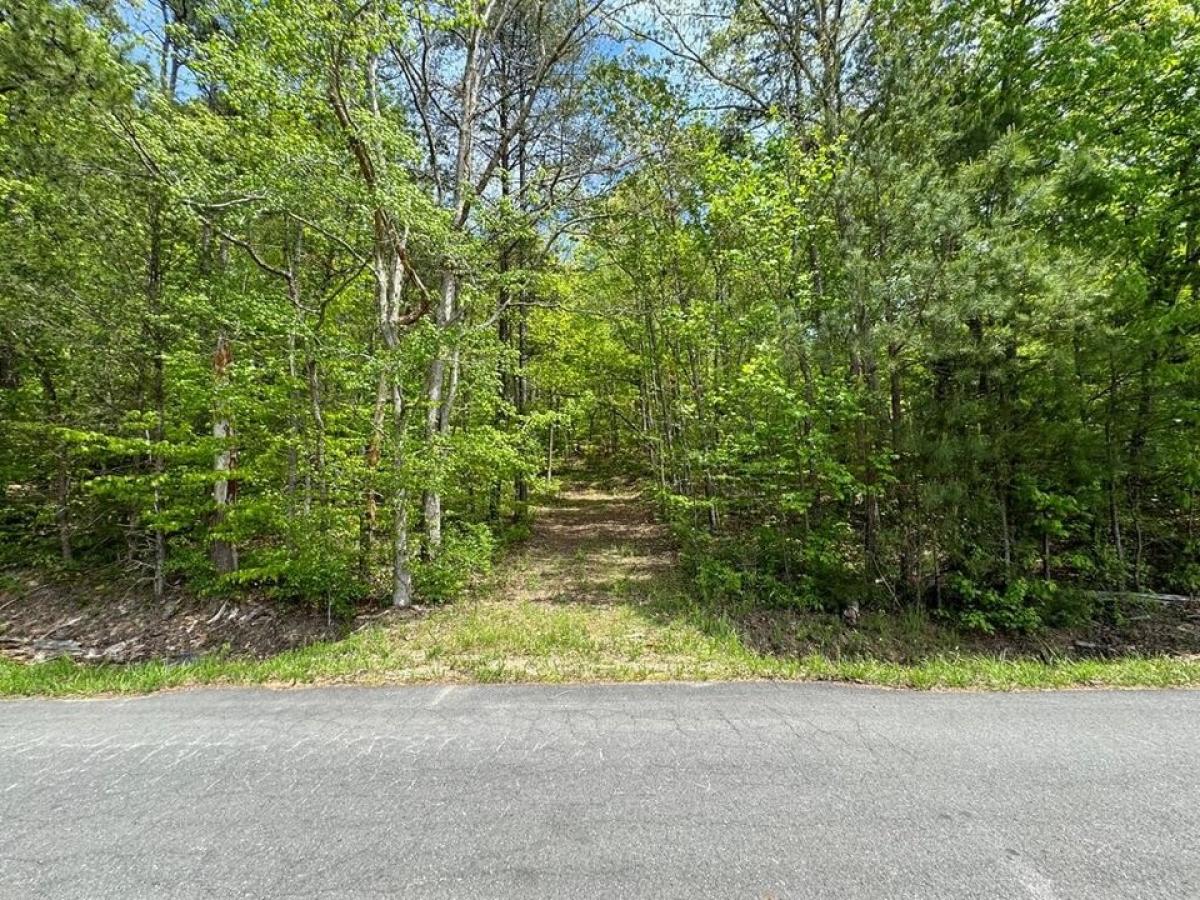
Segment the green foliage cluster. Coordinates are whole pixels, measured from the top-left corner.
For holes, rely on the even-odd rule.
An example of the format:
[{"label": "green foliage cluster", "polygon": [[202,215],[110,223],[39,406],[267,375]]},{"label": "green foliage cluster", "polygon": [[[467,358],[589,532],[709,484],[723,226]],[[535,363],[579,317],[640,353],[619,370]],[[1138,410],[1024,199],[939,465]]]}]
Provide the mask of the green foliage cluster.
[{"label": "green foliage cluster", "polygon": [[[64,0],[22,0],[0,14],[0,421],[0,540],[5,564],[77,567],[118,564],[159,593],[175,578],[209,593],[253,591],[337,608],[390,594],[398,602],[448,600],[489,563],[498,535],[525,512],[528,477],[542,457],[527,368],[526,306],[510,302],[515,288],[532,304],[554,263],[538,249],[531,189],[507,204],[478,196],[474,218],[464,209],[486,160],[455,169],[444,148],[491,123],[428,122],[438,138],[426,151],[398,69],[419,40],[447,54],[437,77],[450,78],[456,44],[467,32],[509,53],[525,31],[473,18],[465,7],[410,9],[387,3],[358,8],[332,0],[110,6]],[[493,181],[512,179],[516,160],[492,162]]]},{"label": "green foliage cluster", "polygon": [[1200,96],[1200,17],[1182,0],[962,2],[720,3],[686,23],[615,8],[540,0],[440,4],[317,0],[168,2],[158,8],[63,0],[21,0],[0,13],[0,528],[5,562],[121,565],[160,591],[174,577],[213,591],[255,590],[341,607],[366,597],[449,600],[487,566],[508,522],[523,517],[535,477],[550,485],[564,455],[588,452],[617,472],[637,466],[655,485],[703,594],[810,608],[930,606],[981,630],[1024,630],[1097,611],[1083,590],[1200,590]]},{"label": "green foliage cluster", "polygon": [[1076,0],[1061,4],[971,2],[933,9],[920,3],[765,6],[742,5],[671,61],[712,80],[728,114],[688,114],[692,93],[673,73],[630,75],[617,114],[630,150],[645,161],[602,201],[603,216],[578,256],[591,308],[621,312],[592,326],[596,341],[618,344],[596,374],[607,379],[616,365],[637,394],[618,398],[630,445],[640,448],[702,592],[783,605],[838,607],[924,605],[982,630],[1024,630],[1095,614],[1082,589],[1195,592],[1200,404],[1200,144],[1200,20],[1191,4],[1150,0],[1112,5]]}]

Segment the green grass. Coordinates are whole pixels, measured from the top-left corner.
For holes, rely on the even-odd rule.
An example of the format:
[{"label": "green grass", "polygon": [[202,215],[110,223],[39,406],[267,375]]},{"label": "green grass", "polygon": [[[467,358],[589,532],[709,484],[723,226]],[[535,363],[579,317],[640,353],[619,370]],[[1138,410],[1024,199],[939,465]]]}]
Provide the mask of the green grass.
[{"label": "green grass", "polygon": [[513,552],[469,598],[416,616],[397,616],[339,641],[293,650],[262,661],[213,656],[187,663],[79,664],[66,660],[27,664],[0,659],[0,696],[80,696],[139,693],[201,685],[243,685],[467,683],[532,683],[768,679],[842,681],[902,688],[1004,690],[1091,687],[1200,687],[1200,657],[1129,657],[1105,660],[1058,657],[1044,640],[988,643],[958,632],[919,611],[864,613],[856,628],[846,628],[839,616],[796,610],[767,611],[750,602],[704,603],[673,567],[647,570],[637,562],[642,545],[616,540],[559,553],[533,541],[533,550]]},{"label": "green grass", "polygon": [[[191,663],[78,664],[63,660],[26,664],[0,660],[0,695],[79,696],[140,693],[199,685],[283,685],[337,683],[388,684],[441,682],[510,683],[554,682],[773,679],[842,681],[904,688],[1005,690],[1088,687],[1200,687],[1200,660],[1168,657],[1049,661],[937,650],[913,663],[890,662],[863,654],[840,658],[834,653],[808,652],[789,658],[754,649],[733,621],[704,609],[675,588],[640,586],[641,598],[601,605],[492,599],[467,601],[434,610],[427,615],[361,631],[343,640],[292,651],[262,661],[209,657]],[[638,593],[627,585],[622,594]]]}]

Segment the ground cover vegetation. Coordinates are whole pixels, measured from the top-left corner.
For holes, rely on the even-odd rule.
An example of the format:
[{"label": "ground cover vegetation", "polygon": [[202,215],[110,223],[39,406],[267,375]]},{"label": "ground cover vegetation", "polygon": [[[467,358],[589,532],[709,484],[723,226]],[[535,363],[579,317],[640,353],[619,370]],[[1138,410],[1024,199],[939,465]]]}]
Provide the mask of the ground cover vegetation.
[{"label": "ground cover vegetation", "polygon": [[[201,601],[208,632],[263,606],[307,610],[326,627],[280,625],[300,643],[336,633],[366,607],[463,604],[439,615],[462,619],[497,558],[513,559],[567,460],[635,480],[667,543],[676,590],[714,622],[786,621],[791,632],[914,620],[978,638],[1006,636],[1026,649],[1054,629],[1118,630],[1171,608],[1171,622],[1137,648],[1185,655],[1199,628],[1189,598],[1200,592],[1200,13],[1182,0],[972,0],[960,4],[909,0],[721,0],[673,7],[663,0],[467,0],[452,2],[15,0],[0,8],[0,555],[10,621],[24,621],[49,584],[114,584],[164,609]],[[771,676],[832,644],[791,636],[767,647],[772,662],[714,671]],[[621,537],[632,560],[653,552]]]}]

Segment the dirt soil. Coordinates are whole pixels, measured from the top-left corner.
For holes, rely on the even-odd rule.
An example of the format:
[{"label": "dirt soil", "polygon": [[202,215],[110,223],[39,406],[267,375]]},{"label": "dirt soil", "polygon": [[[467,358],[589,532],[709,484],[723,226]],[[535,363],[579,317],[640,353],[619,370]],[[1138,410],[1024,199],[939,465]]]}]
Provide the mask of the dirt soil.
[{"label": "dirt soil", "polygon": [[677,559],[666,528],[657,521],[633,483],[617,478],[596,482],[572,482],[549,504],[536,508],[531,534],[503,565],[501,584],[493,594],[503,599],[601,605],[625,601],[615,586],[649,582],[674,570]]},{"label": "dirt soil", "polygon": [[171,588],[163,600],[155,601],[144,585],[80,576],[52,578],[34,573],[9,571],[0,584],[0,655],[31,662],[63,656],[89,661],[132,662],[151,659],[185,662],[216,651],[242,657],[264,658],[292,648],[343,636],[353,623],[327,619],[324,611],[268,598],[239,598],[237,602],[198,598],[179,588]]}]

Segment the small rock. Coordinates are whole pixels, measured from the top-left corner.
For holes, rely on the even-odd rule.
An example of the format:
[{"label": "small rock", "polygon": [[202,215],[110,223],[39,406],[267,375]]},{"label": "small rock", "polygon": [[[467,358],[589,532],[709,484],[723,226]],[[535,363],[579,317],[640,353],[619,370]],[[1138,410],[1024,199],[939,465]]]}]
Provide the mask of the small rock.
[{"label": "small rock", "polygon": [[73,640],[59,640],[42,638],[31,642],[34,661],[41,661],[58,658],[64,656],[81,656],[83,651],[79,643]]},{"label": "small rock", "polygon": [[103,656],[105,660],[112,662],[125,662],[129,656],[128,649],[129,640],[116,643],[110,646],[103,651]]}]

